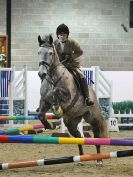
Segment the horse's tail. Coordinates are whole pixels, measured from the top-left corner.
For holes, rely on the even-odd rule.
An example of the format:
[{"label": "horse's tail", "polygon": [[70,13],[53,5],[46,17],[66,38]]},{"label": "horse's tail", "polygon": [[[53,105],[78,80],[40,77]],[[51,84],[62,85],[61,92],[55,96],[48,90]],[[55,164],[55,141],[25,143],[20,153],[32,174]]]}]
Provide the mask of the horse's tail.
[{"label": "horse's tail", "polygon": [[96,118],[99,123],[100,135],[100,137],[107,138],[108,136],[107,124],[105,119],[103,115],[99,106],[99,105],[96,94],[92,88],[90,86],[89,89],[91,98],[94,102],[94,105],[91,109],[90,107],[91,111],[91,112],[94,118]]},{"label": "horse's tail", "polygon": [[105,138],[109,137],[108,133],[107,124],[105,119],[102,114],[99,118],[99,122],[100,132],[100,136],[101,138]]}]

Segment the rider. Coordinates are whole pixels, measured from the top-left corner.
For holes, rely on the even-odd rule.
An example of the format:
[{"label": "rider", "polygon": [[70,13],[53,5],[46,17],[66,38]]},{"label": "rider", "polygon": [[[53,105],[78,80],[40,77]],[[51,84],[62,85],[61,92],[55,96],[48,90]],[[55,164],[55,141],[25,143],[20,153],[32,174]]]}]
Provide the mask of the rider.
[{"label": "rider", "polygon": [[68,38],[69,34],[69,29],[65,24],[61,24],[57,27],[56,32],[57,38],[54,42],[55,47],[57,51],[60,61],[62,61],[64,60],[63,64],[70,69],[71,68],[72,70],[76,70],[76,71],[80,77],[80,83],[84,98],[85,104],[86,106],[90,106],[94,105],[94,103],[91,99],[89,95],[89,92],[87,82],[84,75],[82,70],[81,69],[80,62],[80,58],[79,58],[83,53],[83,52],[78,43],[73,40]]}]

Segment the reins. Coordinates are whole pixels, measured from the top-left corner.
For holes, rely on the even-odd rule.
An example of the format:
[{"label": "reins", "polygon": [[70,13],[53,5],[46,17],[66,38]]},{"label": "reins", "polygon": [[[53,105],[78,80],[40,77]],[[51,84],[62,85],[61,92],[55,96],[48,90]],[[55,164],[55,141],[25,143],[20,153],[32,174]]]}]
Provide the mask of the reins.
[{"label": "reins", "polygon": [[[44,46],[44,44],[39,47],[52,47],[53,49],[53,53],[52,60],[50,64],[44,61],[41,61],[39,64],[39,66],[44,65],[46,68],[47,70],[47,67],[52,68],[51,70],[53,71],[60,65],[64,63],[67,59],[66,59],[62,61],[60,61],[55,47],[53,43],[53,45],[48,45],[50,44],[46,45],[46,43]],[[47,75],[51,78],[49,80],[46,76],[45,78],[47,81],[49,83],[55,88],[59,82],[62,78],[65,73],[65,72],[67,69],[64,65],[64,70],[60,77],[55,81],[51,76],[48,71]],[[72,109],[72,108],[76,103],[79,97],[78,89],[75,90],[75,95],[70,103],[63,111],[65,113]],[[56,56],[59,62],[58,64],[54,65],[53,64],[56,59]]]}]

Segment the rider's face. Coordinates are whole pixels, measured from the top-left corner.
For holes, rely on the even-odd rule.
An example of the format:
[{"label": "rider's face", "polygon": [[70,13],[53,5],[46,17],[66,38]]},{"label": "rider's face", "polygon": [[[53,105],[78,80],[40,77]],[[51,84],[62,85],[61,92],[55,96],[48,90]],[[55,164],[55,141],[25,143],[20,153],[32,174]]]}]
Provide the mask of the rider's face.
[{"label": "rider's face", "polygon": [[66,41],[68,39],[68,35],[66,33],[62,33],[58,35],[59,40],[62,42]]}]

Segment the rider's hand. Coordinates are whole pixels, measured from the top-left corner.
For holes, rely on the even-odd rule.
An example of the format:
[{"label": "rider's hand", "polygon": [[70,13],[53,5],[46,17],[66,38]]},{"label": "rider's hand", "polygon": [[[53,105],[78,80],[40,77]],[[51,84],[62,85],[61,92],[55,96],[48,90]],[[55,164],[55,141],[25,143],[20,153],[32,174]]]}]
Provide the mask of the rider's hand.
[{"label": "rider's hand", "polygon": [[68,53],[62,53],[62,57],[65,61],[65,59],[70,61],[73,60],[72,54]]}]

